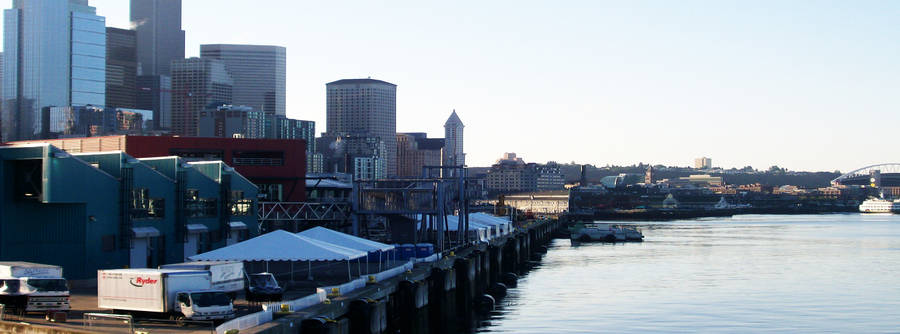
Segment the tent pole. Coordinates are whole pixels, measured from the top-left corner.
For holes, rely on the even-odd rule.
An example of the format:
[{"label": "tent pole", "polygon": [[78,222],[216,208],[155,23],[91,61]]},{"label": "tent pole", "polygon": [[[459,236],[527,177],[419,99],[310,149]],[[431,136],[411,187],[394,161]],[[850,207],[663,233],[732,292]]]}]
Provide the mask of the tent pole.
[{"label": "tent pole", "polygon": [[350,264],[350,259],[347,260],[348,276],[348,282],[351,281],[352,281],[352,274]]},{"label": "tent pole", "polygon": [[294,279],[294,263],[293,259],[290,263],[291,263],[290,267],[291,273],[291,281],[293,285]]},{"label": "tent pole", "polygon": [[360,259],[362,258],[358,258],[357,260],[358,264],[358,274],[361,278],[362,275],[361,274],[361,261]]},{"label": "tent pole", "polygon": [[382,256],[383,250],[380,250],[379,253],[379,272],[383,271],[382,266]]},{"label": "tent pole", "polygon": [[267,259],[266,264],[266,271],[268,274],[269,270],[269,262]]}]

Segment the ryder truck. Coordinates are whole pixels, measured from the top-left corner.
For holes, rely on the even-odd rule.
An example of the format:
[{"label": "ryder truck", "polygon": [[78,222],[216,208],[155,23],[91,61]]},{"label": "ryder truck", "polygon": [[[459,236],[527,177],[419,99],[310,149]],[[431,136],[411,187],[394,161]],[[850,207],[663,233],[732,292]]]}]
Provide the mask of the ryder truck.
[{"label": "ryder truck", "polygon": [[220,320],[234,318],[235,314],[231,298],[224,291],[211,289],[211,277],[209,271],[201,271],[166,269],[116,269],[112,270],[98,270],[98,306],[102,309],[109,309],[160,318],[166,317],[176,320]]}]

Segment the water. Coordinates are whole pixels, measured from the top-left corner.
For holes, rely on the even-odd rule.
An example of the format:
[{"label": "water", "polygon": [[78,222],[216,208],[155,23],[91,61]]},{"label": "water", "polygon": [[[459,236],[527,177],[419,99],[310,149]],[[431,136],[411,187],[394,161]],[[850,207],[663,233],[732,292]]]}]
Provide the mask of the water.
[{"label": "water", "polygon": [[492,315],[481,323],[480,333],[551,333],[742,332],[819,333],[823,332],[868,333],[900,332],[900,215],[837,214],[792,216],[752,215],[660,223],[641,223],[646,242],[610,245],[599,243],[574,245],[568,240],[554,240],[540,266],[524,276]]}]

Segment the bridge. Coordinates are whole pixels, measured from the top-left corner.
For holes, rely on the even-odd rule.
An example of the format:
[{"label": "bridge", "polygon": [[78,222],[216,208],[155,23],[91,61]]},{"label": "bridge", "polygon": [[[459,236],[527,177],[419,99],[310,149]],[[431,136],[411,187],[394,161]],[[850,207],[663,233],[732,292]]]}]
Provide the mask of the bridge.
[{"label": "bridge", "polygon": [[863,185],[875,187],[900,187],[900,163],[883,163],[863,167],[844,174],[831,181],[832,185]]}]

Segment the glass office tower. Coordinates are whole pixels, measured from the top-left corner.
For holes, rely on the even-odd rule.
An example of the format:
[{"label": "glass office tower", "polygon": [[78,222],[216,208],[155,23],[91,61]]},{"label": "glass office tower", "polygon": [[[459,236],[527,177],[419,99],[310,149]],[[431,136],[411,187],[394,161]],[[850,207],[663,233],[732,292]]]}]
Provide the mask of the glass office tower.
[{"label": "glass office tower", "polygon": [[96,15],[96,9],[88,5],[87,0],[13,0],[13,7],[4,11],[4,65],[3,99],[5,103],[1,117],[3,141],[37,139],[41,138],[45,129],[42,123],[44,107],[77,106],[91,105],[102,106],[105,102],[105,18]]}]

